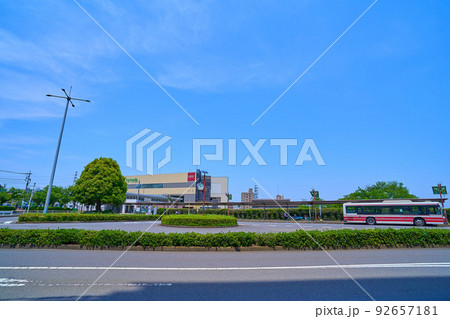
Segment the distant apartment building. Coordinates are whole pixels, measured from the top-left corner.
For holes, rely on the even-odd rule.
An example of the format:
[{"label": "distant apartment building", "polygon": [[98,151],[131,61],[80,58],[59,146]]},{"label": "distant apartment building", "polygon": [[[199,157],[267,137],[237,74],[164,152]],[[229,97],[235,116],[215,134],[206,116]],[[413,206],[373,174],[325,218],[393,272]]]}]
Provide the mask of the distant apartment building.
[{"label": "distant apartment building", "polygon": [[[241,195],[241,202],[252,202],[254,198],[254,194],[253,189],[250,188],[248,192],[242,192]],[[244,205],[243,207],[244,209],[251,208],[251,206],[249,205]]]}]

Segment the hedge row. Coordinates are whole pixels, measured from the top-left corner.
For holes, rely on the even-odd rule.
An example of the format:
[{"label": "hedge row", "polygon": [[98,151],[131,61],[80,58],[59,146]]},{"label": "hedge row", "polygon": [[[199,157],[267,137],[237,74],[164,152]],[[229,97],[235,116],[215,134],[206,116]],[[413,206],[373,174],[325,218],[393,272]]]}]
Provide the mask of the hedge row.
[{"label": "hedge row", "polygon": [[[230,209],[230,216],[240,219],[264,219],[264,209],[254,209],[238,210]],[[322,219],[330,221],[343,220],[342,208],[322,208]],[[266,209],[265,214],[266,219],[271,220],[284,220],[284,211],[280,208],[275,209],[271,207],[270,209]],[[162,214],[166,211],[166,214],[175,214],[178,210],[181,214],[196,213],[196,210],[192,209],[188,210],[187,208],[171,209],[167,210],[167,208],[158,208],[158,214]],[[292,216],[303,217],[309,217],[309,208],[290,208],[288,213]],[[227,209],[207,209],[204,211],[208,214],[227,215]],[[311,216],[314,220],[314,208],[311,211]],[[317,216],[319,219],[319,208],[317,208]],[[202,213],[200,209],[198,213]]]},{"label": "hedge row", "polygon": [[[63,207],[57,207],[49,206],[48,210],[51,211],[68,211],[72,210],[71,208]],[[44,207],[42,206],[32,206],[31,205],[30,210],[35,211],[43,211]]]},{"label": "hedge row", "polygon": [[77,221],[81,222],[102,221],[132,221],[155,220],[161,216],[157,215],[150,215],[128,214],[90,214],[68,213],[49,213],[45,214],[39,213],[30,213],[21,215],[18,220],[20,222],[60,222]]},{"label": "hedge row", "polygon": [[11,206],[0,206],[0,211],[13,211],[17,208]]},{"label": "hedge row", "polygon": [[188,233],[153,233],[129,232],[118,230],[104,230],[98,231],[78,229],[29,229],[25,230],[4,228],[0,230],[0,245],[6,246],[10,245],[55,246],[70,244],[76,244],[86,247],[104,248],[109,247],[126,247],[132,245],[146,247],[189,247],[193,246],[208,247],[238,247],[261,246],[272,247],[281,246],[285,248],[306,249],[319,249],[318,244],[327,249],[375,248],[390,247],[427,247],[436,245],[443,246],[450,246],[450,231],[443,229],[419,229],[415,228],[394,230],[390,229],[342,230],[318,231],[298,231],[287,233],[270,233],[260,234],[256,233],[234,232],[210,234]]},{"label": "hedge row", "polygon": [[[230,215],[239,219],[264,219],[264,209],[254,209],[238,210],[230,209]],[[343,216],[342,207],[340,208],[323,207],[322,210],[322,219],[325,221],[343,221]],[[271,209],[266,209],[265,216],[267,220],[284,220],[284,211],[279,208],[269,208]],[[196,210],[184,208],[176,209],[158,208],[158,214],[162,214],[166,212],[166,214],[175,214],[179,211],[181,214],[196,213]],[[309,208],[289,208],[289,214],[293,217],[303,217],[301,218],[309,217]],[[228,215],[227,209],[205,209],[206,214]],[[446,209],[448,222],[450,222],[450,209]],[[311,218],[314,219],[314,209],[311,209]],[[317,207],[317,218],[320,219],[319,209]]]},{"label": "hedge row", "polygon": [[190,215],[166,215],[162,217],[161,222],[162,225],[168,225],[197,226],[237,226],[237,218],[229,216],[213,215],[204,215],[192,214]]}]

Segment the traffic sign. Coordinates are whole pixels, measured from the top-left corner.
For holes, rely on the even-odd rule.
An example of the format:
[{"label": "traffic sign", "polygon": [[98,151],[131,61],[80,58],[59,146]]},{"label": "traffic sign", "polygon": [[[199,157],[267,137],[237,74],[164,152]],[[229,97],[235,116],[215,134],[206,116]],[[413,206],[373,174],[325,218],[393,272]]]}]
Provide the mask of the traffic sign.
[{"label": "traffic sign", "polygon": [[315,198],[318,198],[319,196],[319,192],[317,191],[310,191],[311,196]]},{"label": "traffic sign", "polygon": [[[443,195],[447,195],[447,191],[446,186],[434,186],[432,187],[433,193],[433,194],[437,195],[441,194]],[[440,187],[440,192],[439,190]]]}]

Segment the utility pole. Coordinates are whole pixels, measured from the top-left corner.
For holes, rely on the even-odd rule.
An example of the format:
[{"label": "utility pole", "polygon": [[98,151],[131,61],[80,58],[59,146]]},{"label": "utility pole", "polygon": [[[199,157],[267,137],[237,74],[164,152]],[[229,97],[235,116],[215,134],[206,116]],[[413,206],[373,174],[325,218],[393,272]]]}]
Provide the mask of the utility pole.
[{"label": "utility pole", "polygon": [[28,214],[31,204],[31,203],[33,196],[36,184],[35,182],[33,185],[33,187],[29,201],[29,203],[27,208],[27,212]]},{"label": "utility pole", "polygon": [[30,173],[26,173],[26,177],[25,179],[26,183],[25,192],[28,193],[28,186],[31,181],[31,171],[28,172]]},{"label": "utility pole", "polygon": [[[77,170],[74,175],[74,179],[72,187],[73,187],[74,187],[76,183],[77,179]],[[75,210],[76,208],[76,203],[74,199],[73,200],[72,203],[73,205],[72,210]],[[73,198],[73,188],[72,188],[70,196],[71,194],[72,198]]]},{"label": "utility pole", "polygon": [[75,186],[77,179],[77,172],[76,170],[74,177],[73,186]]},{"label": "utility pole", "polygon": [[75,106],[72,101],[73,100],[85,102],[90,102],[89,100],[74,98],[70,96],[72,88],[72,86],[69,91],[69,94],[66,93],[65,89],[62,89],[63,93],[64,91],[65,96],[59,96],[47,94],[46,96],[51,97],[62,98],[67,100],[66,106],[64,114],[63,120],[59,137],[56,151],[51,175],[48,190],[45,204],[43,214],[47,213],[50,200],[51,192],[53,184],[55,172],[59,154],[60,147],[63,133],[67,114],[68,110],[69,102],[74,108]]}]

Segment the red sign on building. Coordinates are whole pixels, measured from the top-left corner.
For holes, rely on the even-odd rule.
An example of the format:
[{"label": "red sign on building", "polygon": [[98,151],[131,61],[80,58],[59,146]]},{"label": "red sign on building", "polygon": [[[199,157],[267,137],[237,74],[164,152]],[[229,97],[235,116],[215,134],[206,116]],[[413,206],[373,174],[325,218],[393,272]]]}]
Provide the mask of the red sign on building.
[{"label": "red sign on building", "polygon": [[196,173],[194,172],[188,172],[188,177],[187,181],[189,182],[190,181],[195,181],[195,177]]}]

